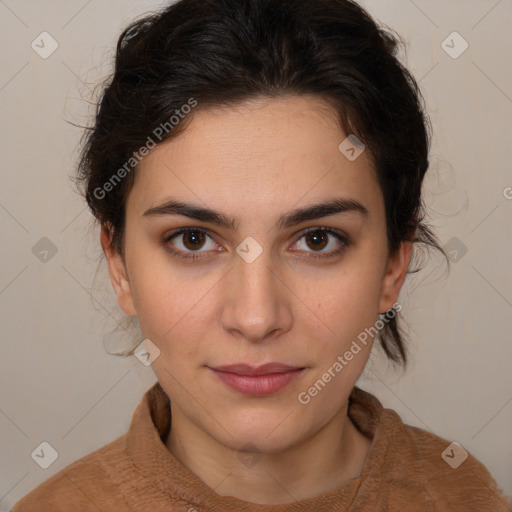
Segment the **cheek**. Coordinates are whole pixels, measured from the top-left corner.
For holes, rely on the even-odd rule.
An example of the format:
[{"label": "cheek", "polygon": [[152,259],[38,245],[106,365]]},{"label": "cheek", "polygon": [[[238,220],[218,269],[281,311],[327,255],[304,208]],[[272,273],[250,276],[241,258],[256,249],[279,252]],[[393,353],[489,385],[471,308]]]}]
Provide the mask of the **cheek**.
[{"label": "cheek", "polygon": [[130,266],[130,285],[135,307],[143,335],[148,338],[157,340],[162,338],[166,333],[171,332],[175,324],[184,315],[187,301],[180,291],[183,285],[173,277],[170,266],[166,264],[162,257],[151,256],[151,252],[132,248]]},{"label": "cheek", "polygon": [[[309,326],[311,336],[315,339],[315,343],[310,343],[305,348],[315,363],[315,369],[310,379],[313,384],[324,376],[331,381],[322,392],[323,397],[316,404],[338,403],[340,394],[353,386],[366,365],[375,337],[373,327],[378,319],[380,290],[380,271],[373,260],[373,269],[367,262],[354,260],[353,265],[347,265],[343,271],[332,274],[331,279],[325,282],[321,292],[316,288],[315,296],[316,316],[321,319],[321,331],[312,330],[312,325]],[[330,371],[335,377],[324,374]],[[337,357],[342,357],[341,363]]]},{"label": "cheek", "polygon": [[140,307],[144,308],[146,304],[158,301],[168,303],[172,303],[174,308],[186,309],[192,307],[209,289],[213,288],[219,277],[214,275],[216,268],[191,261],[187,262],[180,259],[167,250],[164,243],[159,242],[156,234],[150,235],[142,231],[138,233],[134,233],[126,240],[127,265],[130,271],[129,275],[135,300]]},{"label": "cheek", "polygon": [[200,354],[199,341],[205,338],[211,326],[214,294],[208,292],[216,283],[205,283],[200,279],[187,278],[186,273],[178,272],[169,265],[159,263],[148,259],[133,261],[135,271],[131,277],[132,292],[139,322],[143,337],[148,338],[158,346],[168,365],[173,366],[174,361],[184,361],[196,359]]},{"label": "cheek", "polygon": [[357,265],[352,270],[347,269],[330,275],[328,280],[323,281],[323,286],[308,289],[306,295],[314,306],[316,314],[330,330],[337,334],[350,335],[357,335],[359,331],[370,324],[374,323],[378,315],[381,282],[379,272],[371,269],[367,266]]}]

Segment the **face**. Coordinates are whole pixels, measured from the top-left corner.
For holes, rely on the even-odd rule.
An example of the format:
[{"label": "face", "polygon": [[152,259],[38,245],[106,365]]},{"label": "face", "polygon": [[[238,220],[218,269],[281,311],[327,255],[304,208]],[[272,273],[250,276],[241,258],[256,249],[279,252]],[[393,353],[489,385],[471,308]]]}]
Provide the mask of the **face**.
[{"label": "face", "polygon": [[[173,418],[178,415],[222,445],[237,450],[250,442],[264,452],[279,452],[313,435],[345,408],[350,391],[363,370],[371,348],[371,337],[355,351],[353,342],[396,302],[410,257],[410,245],[404,245],[393,259],[388,257],[384,203],[369,154],[365,150],[352,162],[338,148],[347,135],[340,129],[333,110],[319,98],[291,96],[279,99],[258,99],[233,108],[197,110],[188,128],[174,139],[158,145],[140,164],[126,206],[125,261],[110,248],[106,230],[101,236],[119,303],[126,314],[138,316],[143,336],[156,345],[161,353],[151,366],[171,401]],[[243,364],[255,367],[268,363],[280,363],[300,370],[275,377],[235,377],[212,370],[226,365]],[[315,205],[330,203],[330,207],[311,209]]]}]

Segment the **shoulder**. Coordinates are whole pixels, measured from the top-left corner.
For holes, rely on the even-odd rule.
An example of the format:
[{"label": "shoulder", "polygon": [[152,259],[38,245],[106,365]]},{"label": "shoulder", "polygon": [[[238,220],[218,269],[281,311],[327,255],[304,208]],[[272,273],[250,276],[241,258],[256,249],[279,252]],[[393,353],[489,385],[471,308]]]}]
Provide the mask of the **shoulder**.
[{"label": "shoulder", "polygon": [[74,512],[97,511],[109,506],[127,505],[120,494],[119,483],[119,472],[127,463],[124,449],[126,433],[110,443],[94,451],[70,464],[49,478],[16,502],[11,512],[46,512],[50,510],[54,512]]},{"label": "shoulder", "polygon": [[389,438],[386,453],[387,478],[389,487],[399,491],[413,490],[424,495],[436,510],[450,510],[510,512],[512,505],[499,488],[487,468],[470,453],[457,443],[451,442],[419,428],[404,424],[395,412],[385,408],[382,412],[381,426],[386,428]]}]

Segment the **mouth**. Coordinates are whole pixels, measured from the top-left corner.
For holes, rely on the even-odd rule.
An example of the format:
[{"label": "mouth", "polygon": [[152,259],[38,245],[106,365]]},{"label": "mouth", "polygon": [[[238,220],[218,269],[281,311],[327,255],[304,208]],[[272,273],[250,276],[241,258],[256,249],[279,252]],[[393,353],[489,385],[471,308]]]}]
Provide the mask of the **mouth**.
[{"label": "mouth", "polygon": [[279,363],[268,363],[257,367],[253,367],[245,364],[238,364],[216,367],[208,367],[217,378],[228,387],[240,393],[253,396],[267,396],[275,393],[283,389],[304,372],[305,368],[287,365]]}]

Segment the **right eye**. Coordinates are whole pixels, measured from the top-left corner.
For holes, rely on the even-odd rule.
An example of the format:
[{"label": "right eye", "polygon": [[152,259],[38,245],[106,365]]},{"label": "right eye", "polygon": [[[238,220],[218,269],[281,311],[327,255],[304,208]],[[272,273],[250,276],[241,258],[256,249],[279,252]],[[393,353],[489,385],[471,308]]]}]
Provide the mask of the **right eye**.
[{"label": "right eye", "polygon": [[[189,227],[191,228],[183,228],[165,236],[163,242],[173,254],[180,258],[196,260],[205,257],[200,255],[200,254],[208,251],[200,251],[203,247],[208,237],[212,242],[213,246],[210,247],[210,250],[215,250],[216,245],[206,230],[199,228]],[[179,243],[171,243],[173,239],[178,239]]]}]

